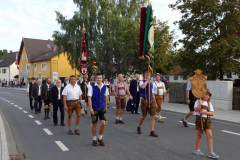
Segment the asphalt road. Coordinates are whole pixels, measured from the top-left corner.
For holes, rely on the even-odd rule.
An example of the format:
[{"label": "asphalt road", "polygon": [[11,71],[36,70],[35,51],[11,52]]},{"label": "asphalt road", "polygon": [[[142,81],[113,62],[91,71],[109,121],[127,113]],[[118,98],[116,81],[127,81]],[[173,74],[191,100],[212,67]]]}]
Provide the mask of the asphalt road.
[{"label": "asphalt road", "polygon": [[[91,123],[90,115],[81,118],[79,128],[81,135],[68,135],[67,119],[65,117],[65,122],[66,126],[54,126],[52,119],[48,120],[43,120],[44,116],[43,109],[41,114],[36,114],[30,110],[28,98],[26,95],[26,91],[12,90],[0,88],[0,107],[7,119],[12,131],[18,152],[26,154],[28,160],[67,160],[84,159],[89,160],[93,159],[116,160],[131,160],[135,159],[144,160],[150,159],[173,160],[207,159],[208,150],[206,136],[203,136],[201,143],[201,150],[204,154],[203,158],[193,154],[195,147],[196,130],[194,125],[195,117],[191,117],[188,121],[191,123],[188,128],[183,127],[182,123],[178,122],[183,118],[182,114],[164,111],[162,113],[165,123],[156,123],[155,130],[159,137],[157,138],[149,136],[150,132],[150,119],[148,115],[142,127],[143,134],[138,135],[136,131],[140,115],[137,115],[124,112],[123,120],[126,124],[115,124],[115,103],[110,103],[107,113],[108,122],[103,136],[106,146],[104,147],[99,146],[94,148],[91,144],[92,142],[92,136],[90,123]],[[227,160],[238,160],[240,156],[239,147],[240,149],[240,127],[238,124],[222,122],[212,119],[214,148],[214,152],[220,156],[220,159]],[[75,113],[72,119],[73,127],[75,123]],[[60,147],[57,143],[61,143]],[[40,121],[41,125],[38,124]]]}]

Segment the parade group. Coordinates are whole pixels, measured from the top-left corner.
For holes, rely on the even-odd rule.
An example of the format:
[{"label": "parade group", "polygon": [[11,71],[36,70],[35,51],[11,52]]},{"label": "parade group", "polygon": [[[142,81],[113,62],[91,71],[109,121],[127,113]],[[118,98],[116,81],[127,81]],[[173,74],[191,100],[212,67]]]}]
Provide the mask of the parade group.
[{"label": "parade group", "polygon": [[[53,122],[56,127],[58,124],[58,120],[57,113],[59,108],[61,114],[60,125],[65,126],[64,121],[64,109],[68,115],[68,128],[69,126],[68,134],[73,135],[73,134],[80,135],[80,132],[78,127],[80,120],[80,116],[88,115],[87,108],[89,108],[92,122],[92,133],[93,137],[92,144],[94,146],[105,146],[103,139],[103,135],[107,118],[107,110],[110,99],[110,95],[112,92],[115,97],[116,107],[116,115],[115,124],[124,124],[123,115],[127,103],[126,100],[126,95],[134,103],[133,107],[129,109],[133,112],[131,113],[139,114],[138,110],[139,104],[141,109],[141,114],[142,114],[137,127],[137,133],[142,134],[141,126],[148,113],[150,116],[150,136],[154,137],[158,137],[154,130],[155,123],[156,119],[159,123],[164,123],[161,116],[161,106],[162,102],[166,102],[166,88],[165,77],[158,73],[152,77],[147,70],[144,74],[144,80],[140,80],[139,75],[136,75],[135,79],[131,81],[130,86],[125,82],[123,74],[118,74],[118,80],[111,85],[106,76],[103,81],[103,76],[100,72],[95,75],[95,82],[88,81],[88,77],[81,83],[77,81],[75,76],[71,74],[70,78],[66,77],[64,83],[59,79],[54,83],[51,83],[51,79],[47,78],[44,80],[39,79],[36,81],[34,77],[31,78],[31,82],[28,84],[27,93],[30,103],[30,109],[34,111],[37,114],[41,113],[42,104],[44,108],[44,120],[50,119],[50,109],[53,105]],[[186,114],[186,117],[182,119],[183,125],[188,128],[187,119],[196,111],[196,124],[197,134],[195,142],[196,146],[195,154],[201,156],[204,154],[199,149],[201,137],[203,133],[201,123],[206,121],[204,128],[207,138],[209,152],[208,157],[213,158],[219,158],[213,151],[213,146],[211,124],[209,116],[213,116],[214,112],[213,107],[210,101],[211,94],[208,89],[207,94],[200,99],[197,99],[192,93],[190,80],[187,86],[187,97],[186,102],[189,106],[190,112]],[[76,124],[73,131],[71,120],[74,110],[76,113]],[[97,139],[97,122],[100,121],[99,133]],[[148,92],[149,84],[151,92]]]}]

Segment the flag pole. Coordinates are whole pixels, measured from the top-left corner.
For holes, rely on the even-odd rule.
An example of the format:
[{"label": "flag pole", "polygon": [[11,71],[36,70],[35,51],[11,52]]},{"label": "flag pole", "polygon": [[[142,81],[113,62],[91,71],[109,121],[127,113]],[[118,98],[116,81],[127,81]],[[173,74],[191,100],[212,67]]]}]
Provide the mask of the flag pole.
[{"label": "flag pole", "polygon": [[[86,88],[87,84],[85,84],[85,97],[84,95],[85,101],[87,97],[86,92]],[[87,83],[87,80],[86,82],[87,78],[87,73],[85,76],[85,83]]]},{"label": "flag pole", "polygon": [[[149,108],[150,108],[150,88],[151,86],[150,86],[150,79],[148,80],[148,104],[149,104]],[[150,76],[150,59],[148,63],[148,76]],[[151,77],[150,77],[151,78]]]}]

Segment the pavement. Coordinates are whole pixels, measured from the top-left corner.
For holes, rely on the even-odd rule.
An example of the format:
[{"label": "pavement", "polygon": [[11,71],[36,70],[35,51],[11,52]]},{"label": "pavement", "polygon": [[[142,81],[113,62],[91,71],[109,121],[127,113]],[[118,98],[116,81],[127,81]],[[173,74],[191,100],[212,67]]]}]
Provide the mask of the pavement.
[{"label": "pavement", "polygon": [[[136,159],[143,160],[151,159],[172,160],[207,159],[207,153],[208,153],[206,136],[203,136],[201,143],[201,150],[204,154],[203,158],[193,155],[196,133],[194,124],[195,116],[191,116],[188,120],[189,126],[188,128],[183,127],[181,120],[188,110],[188,105],[178,104],[163,103],[162,108],[163,108],[162,115],[165,123],[160,123],[156,122],[155,127],[155,131],[159,136],[158,138],[150,137],[150,120],[148,115],[142,126],[142,130],[143,134],[138,135],[136,131],[140,115],[124,112],[123,118],[124,124],[114,124],[115,118],[115,102],[114,97],[111,97],[111,102],[108,109],[107,114],[108,123],[106,125],[103,139],[106,143],[106,147],[93,147],[91,144],[92,140],[91,129],[91,119],[89,114],[82,117],[79,126],[81,135],[68,135],[68,126],[54,126],[52,120],[43,120],[44,114],[36,114],[30,110],[26,93],[26,89],[10,89],[0,88],[0,110],[2,111],[1,118],[7,120],[3,127],[0,121],[0,128],[5,128],[5,137],[7,141],[8,153],[6,152],[6,143],[3,151],[1,147],[1,153],[8,154],[25,153],[28,160],[58,160],[93,159],[115,160],[130,159],[128,160]],[[215,153],[219,155],[220,159],[235,160],[240,156],[239,147],[240,149],[240,134],[239,111],[227,111],[215,109],[215,114],[212,119],[214,147]],[[4,137],[1,130],[1,145],[4,141]],[[74,113],[72,118],[73,124],[76,117]],[[65,125],[67,121],[65,114]],[[1,157],[1,160],[8,160]],[[7,125],[10,129],[6,129]]]}]

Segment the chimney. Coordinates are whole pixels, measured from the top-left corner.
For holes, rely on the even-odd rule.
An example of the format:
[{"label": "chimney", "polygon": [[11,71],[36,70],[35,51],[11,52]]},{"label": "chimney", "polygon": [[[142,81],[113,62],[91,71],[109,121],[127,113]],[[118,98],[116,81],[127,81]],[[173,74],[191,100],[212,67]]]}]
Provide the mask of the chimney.
[{"label": "chimney", "polygon": [[11,53],[14,51],[10,50],[10,54]]},{"label": "chimney", "polygon": [[53,48],[52,46],[52,51],[55,51],[56,50],[56,46],[54,46]]}]

